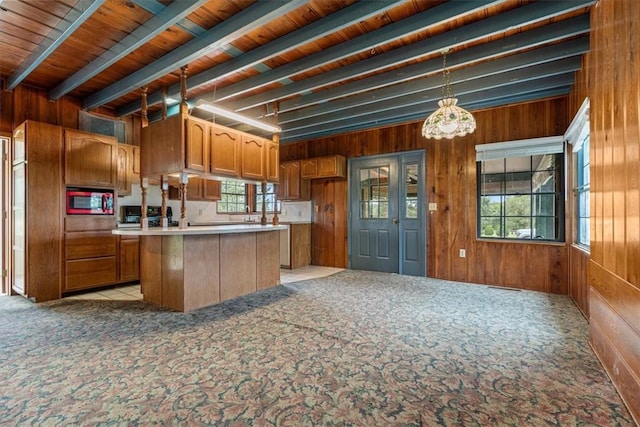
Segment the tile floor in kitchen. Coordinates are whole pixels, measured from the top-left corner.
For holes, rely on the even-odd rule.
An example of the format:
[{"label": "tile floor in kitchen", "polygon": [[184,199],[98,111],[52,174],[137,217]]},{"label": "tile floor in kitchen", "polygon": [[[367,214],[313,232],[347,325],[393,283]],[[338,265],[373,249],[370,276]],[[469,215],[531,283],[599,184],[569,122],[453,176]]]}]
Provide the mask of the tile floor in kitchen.
[{"label": "tile floor in kitchen", "polygon": [[[140,284],[129,285],[103,289],[98,291],[82,293],[66,297],[65,299],[96,300],[137,300],[142,299],[142,295],[140,291]],[[339,268],[316,266],[308,266],[292,270],[281,269],[280,277],[282,284],[322,277],[336,273],[345,269]]]}]

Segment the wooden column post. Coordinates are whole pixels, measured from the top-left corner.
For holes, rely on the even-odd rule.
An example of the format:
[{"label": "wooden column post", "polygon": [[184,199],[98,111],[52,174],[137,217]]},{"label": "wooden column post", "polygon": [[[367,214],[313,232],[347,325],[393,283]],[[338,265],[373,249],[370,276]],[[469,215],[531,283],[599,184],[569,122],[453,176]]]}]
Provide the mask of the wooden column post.
[{"label": "wooden column post", "polygon": [[261,225],[265,225],[267,224],[266,211],[266,189],[267,185],[266,181],[261,182],[262,194],[262,208]]},{"label": "wooden column post", "polygon": [[181,204],[179,226],[180,229],[186,229],[188,225],[186,215],[187,186],[188,180],[188,175],[186,172],[182,172],[180,176],[180,194]]},{"label": "wooden column post", "polygon": [[[141,227],[144,231],[148,229],[147,204],[147,199],[148,177],[141,177]],[[141,127],[144,128],[148,127],[147,107],[147,87],[145,86],[141,88],[142,105],[141,106]]]},{"label": "wooden column post", "polygon": [[180,110],[180,114],[184,115],[188,115],[187,92],[187,87],[186,83],[187,77],[187,68],[186,64],[185,66],[181,67],[181,77],[180,81],[181,87],[181,97]]},{"label": "wooden column post", "polygon": [[163,228],[168,228],[167,205],[168,181],[167,175],[161,175],[161,193],[162,197],[161,204],[161,224]]},{"label": "wooden column post", "polygon": [[[272,224],[274,225],[278,225],[279,223],[278,213],[277,196],[277,188],[274,194],[274,214],[272,220]],[[273,142],[279,144],[279,135],[275,134],[274,134],[272,138]],[[277,116],[277,109],[276,111],[276,118]],[[276,184],[279,185],[281,184]]]}]

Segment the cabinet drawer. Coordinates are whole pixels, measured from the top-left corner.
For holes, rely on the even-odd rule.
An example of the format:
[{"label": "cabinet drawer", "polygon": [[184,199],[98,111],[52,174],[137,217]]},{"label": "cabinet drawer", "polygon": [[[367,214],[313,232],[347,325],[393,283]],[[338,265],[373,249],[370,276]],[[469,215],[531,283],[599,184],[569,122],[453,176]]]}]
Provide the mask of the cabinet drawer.
[{"label": "cabinet drawer", "polygon": [[110,233],[102,233],[98,232],[94,233],[65,233],[65,259],[69,260],[89,258],[116,256],[116,246],[117,240],[116,236]]},{"label": "cabinet drawer", "polygon": [[117,282],[116,277],[116,256],[99,258],[74,260],[68,260],[65,264],[65,291],[79,290],[98,286],[111,284]]}]

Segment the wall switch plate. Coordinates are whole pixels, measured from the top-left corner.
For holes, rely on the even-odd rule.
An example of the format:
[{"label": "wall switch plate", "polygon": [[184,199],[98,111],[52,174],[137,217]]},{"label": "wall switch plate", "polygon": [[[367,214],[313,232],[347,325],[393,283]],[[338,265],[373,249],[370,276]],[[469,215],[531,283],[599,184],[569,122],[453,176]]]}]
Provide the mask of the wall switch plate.
[{"label": "wall switch plate", "polygon": [[466,250],[464,249],[460,249],[459,252],[459,257],[461,258],[465,258],[466,256]]},{"label": "wall switch plate", "polygon": [[429,203],[428,206],[429,211],[437,211],[437,203]]}]

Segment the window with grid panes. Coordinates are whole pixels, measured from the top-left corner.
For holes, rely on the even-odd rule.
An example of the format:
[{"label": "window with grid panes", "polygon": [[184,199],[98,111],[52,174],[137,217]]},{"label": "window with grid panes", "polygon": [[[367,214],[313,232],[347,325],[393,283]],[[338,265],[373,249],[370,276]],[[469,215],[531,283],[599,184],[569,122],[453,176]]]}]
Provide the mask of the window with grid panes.
[{"label": "window with grid panes", "polygon": [[247,186],[244,182],[229,180],[223,180],[221,183],[221,197],[216,205],[217,213],[244,213],[248,211]]},{"label": "window with grid panes", "polygon": [[[278,201],[276,204],[276,188],[275,184],[269,183],[266,186],[266,191],[264,194],[265,204],[266,208],[266,212],[274,212],[277,207],[278,212],[280,205]],[[262,212],[262,204],[263,200],[262,185],[258,183],[255,187],[255,196],[254,200],[255,212]]]}]

